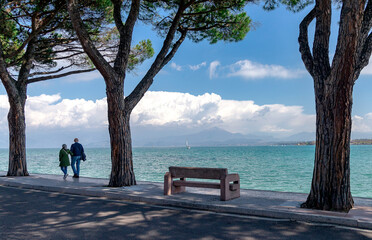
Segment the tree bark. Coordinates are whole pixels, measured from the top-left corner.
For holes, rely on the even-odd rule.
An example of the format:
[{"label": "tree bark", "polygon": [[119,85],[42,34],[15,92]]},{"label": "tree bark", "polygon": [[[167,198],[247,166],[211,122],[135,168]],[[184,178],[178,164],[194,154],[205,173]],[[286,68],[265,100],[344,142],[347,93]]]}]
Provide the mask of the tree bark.
[{"label": "tree bark", "polygon": [[125,108],[123,88],[122,84],[113,84],[113,86],[107,87],[108,118],[109,122],[109,128],[111,151],[111,156],[112,166],[109,184],[110,187],[118,187],[135,185],[136,183],[133,167],[132,156],[131,139],[129,122],[130,112],[128,113]]},{"label": "tree bark", "polygon": [[[366,43],[367,34],[361,34],[362,21],[364,17],[365,26],[369,25],[370,16],[364,16],[365,1],[355,0],[343,1],[340,18],[339,31],[336,50],[331,67],[328,60],[331,7],[331,2],[318,0],[314,9],[304,19],[300,26],[300,35],[299,40],[302,57],[307,69],[314,79],[314,85],[316,105],[316,145],[313,178],[311,186],[311,190],[306,202],[301,205],[302,207],[347,212],[352,208],[354,204],[350,188],[350,144],[352,100],[353,87],[357,75],[359,63],[362,59],[359,48],[370,47],[366,45],[362,46],[361,42]],[[313,56],[309,51],[307,39],[307,26],[316,17],[316,27],[313,48]]]},{"label": "tree bark", "polygon": [[7,176],[30,176],[27,170],[26,157],[26,139],[25,132],[26,128],[25,119],[25,106],[26,96],[19,96],[15,99],[9,99],[10,107],[8,115],[9,137],[9,165],[8,169]]},{"label": "tree bark", "polygon": [[353,201],[350,189],[350,144],[351,122],[352,96],[353,85],[349,84],[341,84],[323,98],[322,93],[316,92],[316,146],[313,177],[311,186],[311,190],[306,202],[301,207],[325,210],[344,211],[348,212],[353,206]]},{"label": "tree bark", "polygon": [[24,60],[19,72],[18,81],[17,81],[11,77],[6,68],[7,66],[3,57],[3,50],[0,42],[0,77],[7,92],[10,107],[8,115],[9,137],[9,163],[7,176],[30,176],[27,170],[26,155],[26,139],[25,106],[27,95],[27,81],[34,57],[33,55],[35,49],[34,40],[30,40],[26,51]]}]

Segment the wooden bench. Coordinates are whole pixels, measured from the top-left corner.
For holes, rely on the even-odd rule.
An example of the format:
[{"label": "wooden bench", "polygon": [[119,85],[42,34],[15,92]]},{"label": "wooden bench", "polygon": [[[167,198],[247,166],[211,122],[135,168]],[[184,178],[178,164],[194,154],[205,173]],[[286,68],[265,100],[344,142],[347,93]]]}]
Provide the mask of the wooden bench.
[{"label": "wooden bench", "polygon": [[[221,201],[225,201],[240,197],[240,182],[238,174],[228,174],[227,168],[208,168],[186,167],[177,167],[171,166],[169,168],[169,172],[166,173],[164,177],[164,195],[169,195],[184,192],[186,187],[212,188],[216,189],[220,189],[220,197]],[[190,181],[186,180],[187,178],[208,179],[214,179],[221,180],[218,182],[210,182]],[[180,180],[173,180],[178,179]]]}]

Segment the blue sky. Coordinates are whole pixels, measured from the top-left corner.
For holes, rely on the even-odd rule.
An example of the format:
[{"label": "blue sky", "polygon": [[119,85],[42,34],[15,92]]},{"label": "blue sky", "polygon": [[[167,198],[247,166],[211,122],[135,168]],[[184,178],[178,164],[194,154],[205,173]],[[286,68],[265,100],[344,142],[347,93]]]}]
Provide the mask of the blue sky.
[{"label": "blue sky", "polygon": [[[310,9],[308,8],[298,13],[293,13],[283,8],[268,12],[258,5],[250,4],[246,9],[255,26],[243,41],[235,43],[222,42],[211,45],[207,42],[196,43],[186,40],[169,64],[156,76],[148,97],[137,108],[132,117],[134,137],[136,137],[137,129],[157,129],[156,134],[160,132],[165,136],[173,134],[180,134],[180,129],[186,129],[185,132],[196,132],[209,126],[218,127],[231,132],[246,134],[268,134],[279,138],[303,132],[315,132],[315,111],[312,79],[304,67],[298,48],[298,25]],[[66,123],[79,122],[79,120],[68,119],[71,113],[64,113],[66,120],[45,123],[35,116],[48,116],[34,109],[48,109],[52,111],[60,112],[59,107],[67,109],[66,104],[73,106],[92,105],[93,111],[86,112],[87,118],[83,125],[72,123],[81,131],[91,132],[100,126],[96,138],[108,138],[103,132],[108,128],[103,121],[96,123],[91,119],[98,119],[92,112],[101,116],[105,114],[105,107],[96,107],[104,103],[105,93],[105,84],[98,72],[81,75],[54,80],[29,85],[28,95],[34,98],[33,104],[26,113],[31,119],[27,124],[30,135],[45,126],[51,136],[58,129],[67,128]],[[372,96],[369,92],[372,88],[372,66],[367,66],[354,87],[354,102],[353,109],[354,131],[372,137]],[[162,41],[149,27],[137,24],[134,36],[134,43],[144,39],[151,38],[156,54],[160,48]],[[149,59],[128,76],[125,83],[125,94],[128,94],[151,64],[153,59]],[[335,49],[339,12],[334,11],[330,55],[332,56]],[[0,128],[5,129],[6,104],[4,103],[6,92],[0,84],[0,94],[3,98],[0,108]],[[71,133],[66,130],[63,134],[69,137]],[[5,143],[7,137],[1,137]]]}]

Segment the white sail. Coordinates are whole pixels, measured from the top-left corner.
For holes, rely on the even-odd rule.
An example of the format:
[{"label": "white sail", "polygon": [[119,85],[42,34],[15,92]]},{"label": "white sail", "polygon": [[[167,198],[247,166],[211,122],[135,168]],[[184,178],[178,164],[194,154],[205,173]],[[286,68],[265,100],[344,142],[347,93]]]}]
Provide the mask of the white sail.
[{"label": "white sail", "polygon": [[187,149],[190,149],[191,148],[188,143],[188,140],[186,140],[185,144]]}]

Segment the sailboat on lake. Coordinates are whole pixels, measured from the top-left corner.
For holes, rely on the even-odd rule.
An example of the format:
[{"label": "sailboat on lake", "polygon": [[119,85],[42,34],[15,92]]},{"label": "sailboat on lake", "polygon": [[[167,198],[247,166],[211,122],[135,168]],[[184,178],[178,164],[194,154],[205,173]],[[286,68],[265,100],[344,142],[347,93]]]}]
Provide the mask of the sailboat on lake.
[{"label": "sailboat on lake", "polygon": [[187,149],[190,149],[191,148],[188,143],[188,140],[186,140],[185,144]]}]

